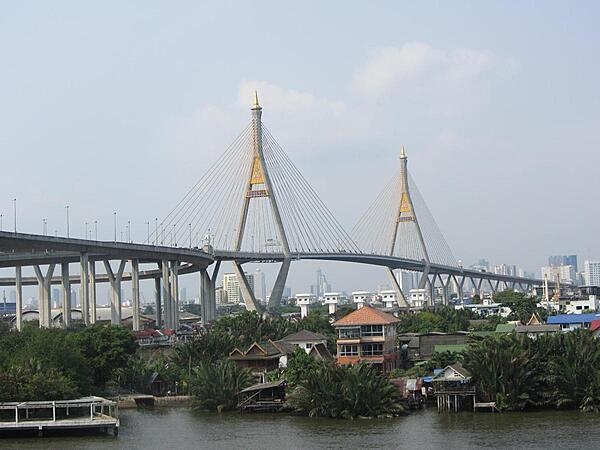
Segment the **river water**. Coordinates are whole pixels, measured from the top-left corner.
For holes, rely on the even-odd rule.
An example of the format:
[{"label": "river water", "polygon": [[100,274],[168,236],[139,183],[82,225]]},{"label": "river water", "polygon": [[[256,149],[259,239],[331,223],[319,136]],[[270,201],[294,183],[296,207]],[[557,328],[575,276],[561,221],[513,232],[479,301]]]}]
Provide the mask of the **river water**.
[{"label": "river water", "polygon": [[392,419],[350,421],[299,417],[283,414],[199,414],[183,408],[148,410],[121,410],[121,430],[117,437],[102,435],[89,436],[0,439],[0,449],[202,449],[365,449],[369,448],[446,449],[563,449],[595,447],[600,440],[600,415],[580,413],[576,411],[553,411],[522,413],[439,413],[433,408],[415,412],[408,416]]}]

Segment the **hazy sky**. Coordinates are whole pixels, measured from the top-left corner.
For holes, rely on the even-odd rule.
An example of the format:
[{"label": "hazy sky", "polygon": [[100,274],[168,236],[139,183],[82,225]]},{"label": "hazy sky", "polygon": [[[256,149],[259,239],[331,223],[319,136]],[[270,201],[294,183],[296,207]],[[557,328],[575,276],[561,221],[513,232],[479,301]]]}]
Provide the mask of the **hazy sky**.
[{"label": "hazy sky", "polygon": [[[258,89],[264,109],[263,121],[343,225],[349,230],[397,169],[400,145],[406,146],[410,170],[456,257],[467,265],[484,256],[493,263],[514,263],[537,273],[549,254],[575,253],[584,258],[600,259],[600,243],[597,237],[600,147],[600,38],[598,2],[310,2],[144,2],[0,2],[0,207],[5,229],[12,227],[12,198],[18,198],[19,230],[42,233],[42,219],[47,217],[49,232],[65,233],[65,204],[70,206],[72,235],[84,236],[84,223],[99,220],[99,238],[113,239],[112,213],[117,210],[120,228],[131,219],[133,238],[145,240],[145,221],[164,216],[248,123],[252,90]],[[335,287],[348,289],[375,288],[381,269],[324,264]],[[305,263],[292,270],[290,286],[305,291],[318,263]]]}]

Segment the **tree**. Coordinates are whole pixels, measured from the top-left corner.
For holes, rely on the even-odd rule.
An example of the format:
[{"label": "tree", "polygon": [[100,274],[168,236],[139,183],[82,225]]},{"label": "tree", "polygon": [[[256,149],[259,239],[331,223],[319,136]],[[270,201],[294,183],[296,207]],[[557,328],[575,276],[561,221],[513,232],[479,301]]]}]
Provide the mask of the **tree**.
[{"label": "tree", "polygon": [[391,385],[383,374],[372,366],[361,364],[354,366],[339,366],[332,362],[318,361],[317,369],[304,372],[304,377],[300,378],[288,397],[291,406],[299,413],[314,417],[348,418],[365,417],[384,417],[400,414],[403,410],[400,401],[399,392],[395,386]]},{"label": "tree", "polygon": [[193,400],[192,404],[195,409],[216,411],[233,410],[237,405],[237,396],[239,392],[252,384],[253,380],[252,375],[248,369],[242,368],[230,360],[220,360],[216,362],[203,362],[197,367],[193,371],[192,377],[190,381]]},{"label": "tree", "polygon": [[523,293],[508,289],[494,295],[494,300],[504,306],[510,307],[511,313],[508,318],[508,320],[518,320],[526,324],[535,312],[544,320],[547,316],[547,312],[545,309],[537,307],[537,302],[535,298],[531,298]]},{"label": "tree", "polygon": [[78,346],[85,357],[93,374],[94,385],[98,387],[103,387],[112,377],[113,371],[120,367],[124,367],[131,356],[135,353],[138,348],[135,338],[131,330],[118,326],[108,326],[98,324],[88,327],[77,333],[72,333],[71,338],[73,343]]}]

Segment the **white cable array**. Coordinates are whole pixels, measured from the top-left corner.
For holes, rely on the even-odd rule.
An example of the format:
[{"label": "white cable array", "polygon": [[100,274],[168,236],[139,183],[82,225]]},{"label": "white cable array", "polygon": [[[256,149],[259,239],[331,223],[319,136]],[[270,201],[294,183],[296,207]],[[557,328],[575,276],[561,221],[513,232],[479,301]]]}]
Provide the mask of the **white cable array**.
[{"label": "white cable array", "polygon": [[[215,249],[233,251],[236,247],[243,207],[249,186],[253,160],[252,125],[249,125],[192,189],[186,195],[152,233],[151,242],[164,245],[191,246],[201,246],[209,241]],[[270,177],[273,191],[269,193],[276,200],[291,253],[305,253],[360,252],[358,247],[333,216],[263,124],[263,139],[262,146],[266,169]],[[240,249],[242,252],[265,253],[283,253],[282,237],[279,232],[270,196],[250,197]]]},{"label": "white cable array", "polygon": [[[412,221],[399,222],[396,235],[395,248],[391,249],[401,195],[400,171],[398,171],[359,220],[352,230],[351,235],[365,253],[389,255],[416,260],[424,260],[426,256],[425,251],[419,238],[416,222]],[[413,180],[409,175],[409,190],[415,214],[425,242],[427,254],[430,262],[452,266],[457,266],[457,262]]]}]

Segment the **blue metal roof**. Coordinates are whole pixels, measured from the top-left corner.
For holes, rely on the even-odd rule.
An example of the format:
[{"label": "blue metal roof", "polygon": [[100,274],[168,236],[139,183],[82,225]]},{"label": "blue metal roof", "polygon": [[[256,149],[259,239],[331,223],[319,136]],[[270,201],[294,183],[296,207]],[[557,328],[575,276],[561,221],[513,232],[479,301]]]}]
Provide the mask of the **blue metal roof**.
[{"label": "blue metal roof", "polygon": [[562,315],[550,316],[548,317],[547,322],[549,324],[568,324],[587,323],[591,323],[592,320],[596,320],[600,319],[600,314],[560,314]]}]

